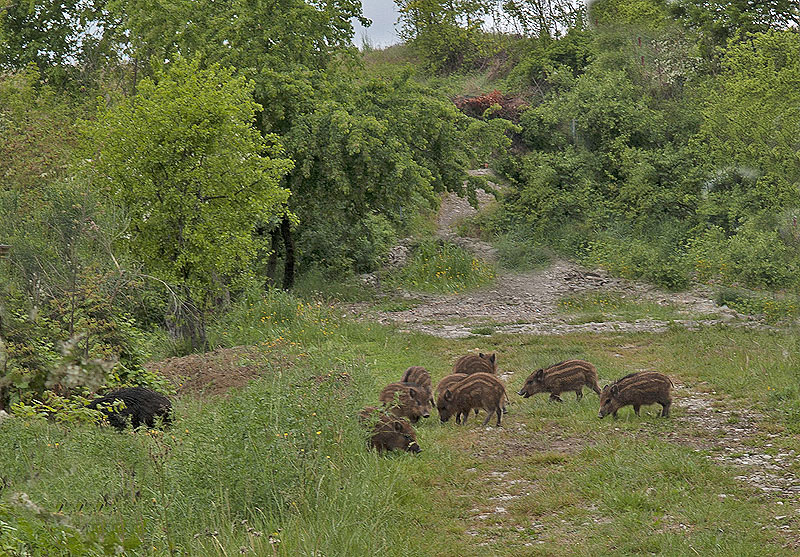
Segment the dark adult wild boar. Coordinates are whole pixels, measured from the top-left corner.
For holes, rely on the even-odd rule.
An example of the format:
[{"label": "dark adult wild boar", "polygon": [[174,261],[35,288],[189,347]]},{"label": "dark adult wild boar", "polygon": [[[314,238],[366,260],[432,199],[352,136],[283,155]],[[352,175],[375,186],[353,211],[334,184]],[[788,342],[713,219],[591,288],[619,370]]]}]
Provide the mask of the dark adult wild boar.
[{"label": "dark adult wild boar", "polygon": [[600,395],[601,391],[598,382],[598,374],[595,366],[586,361],[574,359],[560,362],[547,368],[537,370],[531,374],[518,394],[526,398],[538,393],[550,392],[550,400],[562,402],[560,394],[567,391],[575,391],[578,401],[582,398],[583,394],[582,390],[585,385]]},{"label": "dark adult wild boar", "polygon": [[469,413],[473,409],[483,408],[487,413],[483,426],[488,423],[493,413],[497,414],[497,426],[501,426],[501,418],[503,410],[503,403],[506,398],[506,393],[503,383],[493,374],[480,372],[471,374],[443,392],[437,403],[437,407],[441,421],[446,422],[452,415],[456,415],[456,423],[466,423]]},{"label": "dark adult wild boar", "polygon": [[462,373],[466,374],[481,373],[487,373],[496,374],[497,370],[495,353],[489,354],[479,353],[478,355],[470,354],[460,357],[455,363],[453,369],[453,373]]},{"label": "dark adult wild boar", "polygon": [[366,426],[370,427],[370,434],[369,445],[380,452],[387,450],[401,450],[417,454],[422,451],[416,440],[415,432],[407,420],[386,413],[374,407],[367,407],[360,412],[360,421]]},{"label": "dark adult wild boar", "polygon": [[421,417],[428,418],[430,414],[431,407],[428,394],[414,383],[408,383],[396,382],[388,385],[381,391],[379,398],[395,416],[408,418],[412,423],[416,423]]},{"label": "dark adult wild boar", "polygon": [[666,375],[651,371],[632,373],[603,388],[600,397],[600,408],[598,417],[602,419],[605,415],[612,414],[616,419],[618,410],[624,406],[633,405],[635,415],[640,416],[640,406],[658,403],[662,406],[661,416],[668,417],[672,401],[671,394],[672,382]]},{"label": "dark adult wild boar", "polygon": [[429,373],[424,367],[418,366],[412,366],[407,369],[399,382],[416,384],[427,394],[431,407],[434,403],[431,378]]},{"label": "dark adult wild boar", "polygon": [[[155,426],[155,420],[157,416],[161,417],[164,424],[170,423],[171,403],[166,396],[146,388],[140,387],[131,387],[116,390],[94,400],[88,404],[88,408],[98,410],[104,413],[112,426],[121,431],[130,423],[134,429],[144,424],[151,428]],[[116,401],[123,401],[118,407]]]}]

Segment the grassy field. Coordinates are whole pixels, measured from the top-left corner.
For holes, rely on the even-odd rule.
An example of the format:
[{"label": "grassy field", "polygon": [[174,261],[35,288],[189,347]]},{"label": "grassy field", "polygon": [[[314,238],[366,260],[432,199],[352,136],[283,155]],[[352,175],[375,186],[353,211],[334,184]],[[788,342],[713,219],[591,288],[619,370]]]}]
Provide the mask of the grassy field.
[{"label": "grassy field", "polygon": [[[176,423],[165,432],[120,433],[91,426],[61,426],[42,420],[8,419],[0,425],[0,555],[442,555],[792,555],[800,548],[800,501],[785,490],[767,494],[748,479],[756,470],[711,459],[729,446],[756,454],[779,455],[796,448],[800,429],[798,338],[795,333],[719,328],[638,335],[490,336],[448,341],[340,319],[328,306],[279,299],[241,307],[242,316],[214,331],[221,345],[257,344],[258,378],[224,397],[183,397],[176,401]],[[436,381],[448,373],[456,357],[473,349],[496,353],[512,402],[502,428],[482,428],[474,417],[465,427],[440,423],[435,414],[417,427],[422,454],[380,456],[367,451],[355,415],[362,406],[376,402],[380,386],[398,379],[408,365],[425,365]],[[597,419],[597,397],[589,391],[580,402],[567,395],[563,404],[548,403],[546,394],[524,400],[515,394],[530,371],[575,356],[596,363],[602,384],[641,368],[667,372],[678,384],[672,418],[658,420],[655,407],[645,407],[637,419],[629,407],[620,411],[620,420]],[[711,422],[682,403],[694,397],[709,401],[709,411],[726,417]],[[791,464],[774,473],[788,482],[800,469]],[[736,442],[726,440],[743,423],[749,424]]]}]

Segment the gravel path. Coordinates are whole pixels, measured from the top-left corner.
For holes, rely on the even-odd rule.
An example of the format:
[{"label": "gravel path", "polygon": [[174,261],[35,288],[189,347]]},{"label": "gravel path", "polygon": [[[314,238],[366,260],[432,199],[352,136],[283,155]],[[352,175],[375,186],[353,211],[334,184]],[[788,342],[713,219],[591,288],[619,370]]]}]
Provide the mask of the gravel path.
[{"label": "gravel path", "polygon": [[[445,338],[462,338],[473,336],[476,327],[492,326],[494,333],[559,334],[578,332],[660,332],[675,324],[691,329],[724,322],[737,326],[765,327],[760,322],[714,302],[710,290],[698,287],[688,292],[675,293],[665,292],[650,285],[609,276],[602,269],[588,269],[567,260],[557,260],[545,269],[529,272],[499,271],[495,283],[488,287],[462,294],[447,295],[399,293],[413,307],[400,311],[379,311],[370,303],[350,304],[345,306],[348,312],[362,319],[401,326],[402,331],[417,331]],[[618,320],[572,324],[569,317],[558,311],[558,301],[567,296],[583,293],[610,293],[634,301],[646,301],[675,308],[678,318],[670,321],[639,319],[632,321]],[[458,235],[456,229],[460,221],[476,213],[466,200],[451,193],[443,199],[437,221],[437,236],[466,248],[482,259],[493,262],[497,260],[497,250],[489,244],[474,238],[464,238]],[[493,196],[479,189],[478,196],[480,210],[495,202]]]}]

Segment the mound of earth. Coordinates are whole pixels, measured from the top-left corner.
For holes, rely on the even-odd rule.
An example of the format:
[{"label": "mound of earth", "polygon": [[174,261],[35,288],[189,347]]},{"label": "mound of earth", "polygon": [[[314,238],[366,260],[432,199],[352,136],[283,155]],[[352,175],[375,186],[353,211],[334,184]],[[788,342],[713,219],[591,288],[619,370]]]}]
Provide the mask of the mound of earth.
[{"label": "mound of earth", "polygon": [[180,357],[175,357],[159,362],[152,362],[145,365],[148,369],[162,374],[175,386],[178,395],[201,395],[208,396],[223,395],[232,388],[243,387],[253,379],[270,372],[276,363],[274,354],[269,354],[269,365],[266,354],[256,346],[240,346],[232,348],[221,348],[202,354],[192,354]]}]

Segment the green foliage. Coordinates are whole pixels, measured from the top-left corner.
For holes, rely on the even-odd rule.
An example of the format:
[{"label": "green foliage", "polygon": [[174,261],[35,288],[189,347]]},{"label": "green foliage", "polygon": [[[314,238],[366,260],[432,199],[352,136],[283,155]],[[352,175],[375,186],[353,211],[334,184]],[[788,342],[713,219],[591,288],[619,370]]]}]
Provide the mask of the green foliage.
[{"label": "green foliage", "polygon": [[63,87],[69,85],[70,81],[86,77],[86,73],[102,64],[103,59],[111,54],[109,40],[102,41],[103,34],[110,35],[113,28],[113,19],[105,9],[105,1],[68,0],[64,2],[41,1],[5,3],[0,10],[0,70],[19,70],[30,64],[35,65],[49,83]]},{"label": "green foliage", "polygon": [[596,24],[607,26],[632,26],[647,29],[654,29],[666,25],[669,16],[667,3],[663,0],[599,0],[591,3],[588,12],[589,20]]},{"label": "green foliage", "polygon": [[691,275],[688,263],[683,252],[677,247],[674,238],[655,235],[642,238],[607,234],[589,242],[587,249],[586,264],[600,266],[615,274],[632,279],[643,279],[673,290],[681,290],[689,285]]},{"label": "green foliage", "polygon": [[537,269],[547,266],[552,261],[552,253],[548,248],[537,243],[533,239],[524,237],[524,235],[517,233],[511,232],[496,238],[495,243],[498,251],[500,264],[505,268],[525,271]]},{"label": "green foliage", "polygon": [[464,249],[450,244],[431,241],[424,241],[415,248],[407,265],[401,269],[393,279],[401,286],[412,290],[455,293],[490,283],[495,277],[495,271],[491,266],[477,259]]},{"label": "green foliage", "polygon": [[715,64],[730,40],[737,42],[745,38],[748,33],[761,33],[777,29],[785,29],[800,22],[800,10],[796,4],[790,0],[771,0],[760,2],[749,2],[745,0],[711,0],[680,0],[669,3],[669,12],[697,34],[700,50],[704,57]]},{"label": "green foliage", "polygon": [[335,99],[317,104],[315,111],[299,117],[285,139],[288,152],[297,165],[286,180],[292,192],[288,207],[298,216],[297,243],[301,265],[326,267],[334,276],[376,269],[395,240],[397,229],[407,228],[419,210],[436,206],[439,192],[451,191],[472,197],[480,180],[467,176],[465,170],[473,163],[507,147],[510,142],[505,133],[511,124],[504,120],[474,121],[461,114],[452,103],[415,85],[406,72],[390,80],[370,80],[337,92]]},{"label": "green foliage", "polygon": [[202,65],[220,64],[255,82],[251,92],[255,101],[261,105],[258,124],[262,132],[286,133],[296,117],[311,110],[312,102],[327,98],[326,70],[331,64],[335,71],[346,71],[347,66],[338,67],[338,62],[348,58],[357,52],[351,42],[353,35],[352,19],[358,19],[365,25],[360,3],[353,0],[327,0],[317,3],[309,3],[302,0],[283,0],[255,5],[235,2],[223,6],[217,3],[182,0],[167,5],[156,2],[116,5],[130,33],[132,54],[142,61],[153,60],[155,67],[160,67],[164,60],[173,61],[181,57],[202,60]]},{"label": "green foliage", "polygon": [[481,30],[483,18],[492,13],[492,6],[479,0],[459,0],[455,2],[439,0],[394,0],[398,7],[400,27],[398,33],[417,53],[424,62],[426,68],[434,73],[448,73],[457,70],[470,70],[493,53],[492,37]]},{"label": "green foliage", "polygon": [[800,301],[794,294],[780,296],[759,294],[741,289],[725,287],[720,289],[715,298],[716,304],[725,305],[742,313],[753,315],[763,315],[767,322],[772,323],[788,320],[796,320],[800,315]]},{"label": "green foliage", "polygon": [[146,79],[140,82],[138,95],[114,107],[101,108],[96,123],[87,123],[86,132],[97,154],[90,167],[97,182],[125,212],[130,220],[129,232],[120,241],[147,273],[165,282],[179,286],[179,296],[193,301],[202,312],[207,310],[225,282],[236,283],[247,276],[258,247],[252,234],[257,224],[279,213],[289,193],[278,186],[278,181],[291,167],[291,162],[284,158],[275,137],[262,138],[252,125],[256,106],[252,99],[252,84],[241,78],[233,78],[233,71],[219,68],[200,70],[196,63],[178,61],[156,81]]},{"label": "green foliage", "polygon": [[731,226],[765,213],[776,216],[786,209],[800,206],[800,194],[797,186],[800,182],[800,167],[796,162],[796,138],[800,130],[800,115],[795,108],[800,101],[800,44],[794,31],[783,31],[752,36],[748,42],[731,45],[722,60],[723,73],[711,83],[706,93],[708,100],[703,109],[704,121],[696,140],[698,148],[718,170],[718,175],[709,181],[707,196],[709,208],[702,208],[707,214],[713,211],[726,212]]},{"label": "green foliage", "polygon": [[307,301],[284,291],[272,289],[264,293],[249,289],[243,298],[218,318],[209,324],[209,342],[211,346],[231,347],[245,345],[261,345],[272,346],[286,342],[305,345],[317,343],[329,337],[336,335],[340,325],[332,304],[311,298]]}]

